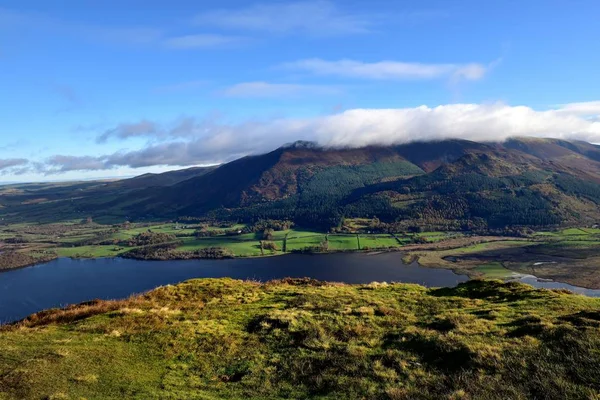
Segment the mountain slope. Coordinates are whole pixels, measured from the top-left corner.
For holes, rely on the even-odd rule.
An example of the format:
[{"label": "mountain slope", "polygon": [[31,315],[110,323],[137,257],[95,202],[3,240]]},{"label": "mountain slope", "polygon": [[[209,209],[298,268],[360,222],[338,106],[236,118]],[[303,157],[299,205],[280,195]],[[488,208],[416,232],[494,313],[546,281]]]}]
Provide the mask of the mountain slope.
[{"label": "mountain slope", "polygon": [[198,216],[244,220],[263,218],[293,219],[300,224],[317,225],[325,228],[337,225],[342,217],[377,217],[388,222],[400,222],[403,228],[413,225],[427,226],[433,229],[497,229],[512,225],[545,226],[568,224],[590,224],[598,220],[600,162],[595,161],[599,146],[578,142],[573,143],[552,139],[517,139],[501,143],[479,143],[457,140],[353,149],[325,149],[303,144],[284,147],[264,155],[248,157],[226,164],[207,174],[173,185],[167,193],[147,198],[130,209],[132,213],[138,209],[139,215]]},{"label": "mountain slope", "polygon": [[[423,173],[421,169],[406,160],[393,148],[329,149],[316,148],[303,145],[295,145],[281,148],[263,155],[245,157],[222,166],[203,176],[191,179],[171,187],[168,192],[160,196],[150,198],[140,204],[136,204],[136,208],[142,207],[145,212],[154,213],[160,210],[167,210],[182,215],[196,215],[222,207],[229,208],[243,207],[290,198],[299,194],[304,184],[328,168],[345,168],[350,169],[366,165],[382,165],[380,174],[374,173],[376,178],[407,176]],[[386,168],[393,164],[396,168]]]},{"label": "mountain slope", "polygon": [[401,220],[405,229],[409,225],[425,226],[429,229],[499,229],[508,226],[538,226],[594,224],[600,220],[600,185],[596,179],[600,170],[600,164],[588,158],[578,150],[574,151],[548,141],[538,140],[536,145],[530,147],[529,140],[521,142],[514,140],[505,145],[497,143],[491,151],[468,154],[453,162],[444,165],[429,174],[409,179],[373,185],[356,191],[347,200],[346,214],[353,216],[363,213],[374,204],[380,204],[379,213],[388,220]]},{"label": "mountain slope", "polygon": [[594,181],[600,183],[600,146],[580,141],[571,142],[563,140],[555,139],[517,138],[506,141],[503,145],[506,149],[519,151],[535,157],[548,163],[552,169],[576,175],[584,179],[589,179]]},{"label": "mountain slope", "polygon": [[114,220],[121,221],[126,214],[122,210],[124,204],[135,203],[137,199],[155,195],[161,189],[192,178],[201,176],[217,168],[216,167],[196,167],[157,174],[145,174],[137,177],[119,180],[105,181],[74,182],[45,183],[10,185],[0,187],[0,213],[6,220],[42,222],[61,220],[68,220],[92,216],[107,220]]},{"label": "mountain slope", "polygon": [[55,216],[91,215],[109,220],[168,219],[186,217],[248,221],[266,218],[295,220],[298,224],[328,229],[339,225],[344,217],[376,217],[400,230],[418,226],[430,229],[502,229],[507,226],[545,226],[594,224],[600,222],[600,147],[588,143],[549,139],[515,138],[502,143],[478,143],[462,140],[419,142],[395,146],[348,149],[322,148],[306,142],[295,143],[262,155],[249,156],[217,167],[176,171],[158,175],[147,175],[118,182],[85,184],[71,187],[60,187],[56,193],[40,191],[12,196],[4,215]]},{"label": "mountain slope", "polygon": [[195,167],[179,170],[170,171],[156,174],[154,173],[149,173],[127,179],[120,180],[109,183],[106,186],[107,189],[135,189],[153,187],[157,187],[170,186],[192,178],[202,176],[212,171],[218,167],[216,166],[210,166],[208,167]]}]

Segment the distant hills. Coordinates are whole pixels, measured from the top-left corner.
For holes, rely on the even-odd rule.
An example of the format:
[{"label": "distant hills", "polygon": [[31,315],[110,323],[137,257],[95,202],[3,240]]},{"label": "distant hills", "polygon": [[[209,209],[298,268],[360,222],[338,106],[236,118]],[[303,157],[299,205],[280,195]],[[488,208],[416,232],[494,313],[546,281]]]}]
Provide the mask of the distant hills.
[{"label": "distant hills", "polygon": [[515,138],[502,143],[479,143],[462,140],[419,142],[395,146],[348,149],[327,149],[305,141],[287,145],[266,154],[245,157],[217,167],[187,169],[159,174],[148,174],[130,179],[108,183],[90,182],[67,186],[17,190],[9,196],[2,196],[0,211],[10,218],[43,217],[50,212],[67,217],[90,215],[99,220],[134,220],[190,217],[241,220],[253,220],[262,218],[291,219],[299,224],[327,228],[338,225],[343,217],[374,217],[400,228],[419,227],[430,229],[502,229],[508,226],[528,226],[532,227],[596,223],[600,221],[600,146],[587,143],[550,139]]}]

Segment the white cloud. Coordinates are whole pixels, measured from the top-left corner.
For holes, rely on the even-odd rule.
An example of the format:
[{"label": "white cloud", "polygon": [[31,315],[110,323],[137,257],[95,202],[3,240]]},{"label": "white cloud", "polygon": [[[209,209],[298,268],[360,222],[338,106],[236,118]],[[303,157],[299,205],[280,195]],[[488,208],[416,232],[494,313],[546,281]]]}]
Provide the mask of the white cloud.
[{"label": "white cloud", "polygon": [[600,101],[591,101],[589,102],[582,102],[572,103],[561,105],[558,109],[559,112],[570,114],[593,117],[600,117]]},{"label": "white cloud", "polygon": [[25,165],[28,163],[28,160],[20,158],[14,158],[10,159],[0,159],[0,171],[8,169]]},{"label": "white cloud", "polygon": [[411,62],[385,61],[370,63],[352,60],[327,61],[315,58],[282,64],[281,68],[298,71],[308,72],[316,75],[320,75],[379,80],[397,80],[449,78],[453,80],[478,80],[484,77],[488,67],[479,63],[459,64],[431,64]]},{"label": "white cloud", "polygon": [[548,137],[583,140],[593,142],[600,142],[600,123],[586,120],[562,110],[537,111],[525,106],[514,107],[499,103],[497,104],[459,104],[445,105],[432,108],[424,106],[404,109],[382,109],[376,110],[362,109],[350,110],[321,120],[315,127],[315,135],[321,144],[333,146],[362,146],[372,144],[384,145],[405,143],[416,140],[435,140],[454,138],[478,141],[502,141],[514,136]]},{"label": "white cloud", "polygon": [[200,136],[214,125],[209,121],[202,120],[200,121],[190,117],[183,117],[172,123],[167,126],[163,124],[145,119],[133,123],[129,122],[123,123],[105,131],[96,138],[97,143],[104,143],[111,139],[126,140],[132,138],[147,138],[164,141],[183,138],[187,139]]},{"label": "white cloud", "polygon": [[85,157],[78,159],[68,156],[64,158],[53,158],[50,166],[53,171],[65,171],[79,169],[110,169],[126,166],[134,168],[162,165],[179,166],[220,163],[246,155],[266,152],[284,144],[298,140],[311,140],[328,147],[360,147],[370,145],[389,145],[420,141],[442,140],[451,138],[479,141],[503,141],[511,137],[519,136],[560,138],[568,140],[582,140],[594,143],[600,142],[600,123],[580,116],[578,111],[596,103],[577,103],[564,105],[561,109],[538,111],[526,106],[511,106],[497,102],[496,104],[455,104],[432,107],[422,106],[413,108],[391,109],[354,109],[332,115],[310,118],[286,118],[262,121],[250,121],[239,124],[228,124],[217,121],[198,121],[191,118],[180,120],[169,129],[164,128],[158,123],[146,121],[142,124],[123,124],[110,131],[117,137],[126,138],[129,133],[139,137],[140,132],[147,137],[154,136],[164,141],[139,150],[120,152],[93,158]]},{"label": "white cloud", "polygon": [[136,137],[162,136],[162,131],[157,123],[147,120],[142,120],[136,123],[123,123],[113,128],[106,131],[97,138],[97,143],[104,143],[110,138],[126,139]]},{"label": "white cloud", "polygon": [[354,14],[342,11],[333,2],[322,0],[309,1],[260,3],[246,8],[216,10],[201,14],[195,17],[195,23],[202,26],[214,26],[220,28],[253,31],[259,31],[282,34],[297,33],[317,36],[328,35],[356,34],[369,32],[372,23],[367,15]]},{"label": "white cloud", "polygon": [[0,159],[0,176],[14,176],[21,175],[25,174],[31,170],[30,164],[29,160],[21,158],[13,158],[9,159]]},{"label": "white cloud", "polygon": [[237,84],[229,87],[221,91],[221,94],[227,97],[258,98],[280,98],[297,97],[309,95],[333,95],[342,93],[340,88],[332,86],[316,85],[290,84],[283,84],[258,81],[256,82],[246,82]]},{"label": "white cloud", "polygon": [[60,171],[55,172],[61,172],[73,170],[101,170],[106,169],[106,166],[102,159],[90,156],[77,156],[55,155],[46,160],[46,166],[60,166]]}]

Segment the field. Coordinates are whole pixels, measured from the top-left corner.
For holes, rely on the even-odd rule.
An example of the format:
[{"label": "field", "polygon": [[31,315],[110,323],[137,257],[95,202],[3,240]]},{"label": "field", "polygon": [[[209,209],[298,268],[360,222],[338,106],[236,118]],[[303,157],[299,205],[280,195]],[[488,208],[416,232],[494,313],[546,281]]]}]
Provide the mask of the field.
[{"label": "field", "polygon": [[116,257],[128,250],[127,248],[122,248],[112,245],[105,246],[101,245],[88,245],[90,246],[66,247],[57,247],[55,250],[59,257],[82,258]]},{"label": "field", "polygon": [[509,240],[501,237],[477,237],[450,239],[430,244],[405,246],[404,249],[412,259],[416,259],[424,266],[447,268],[476,277],[507,278],[517,273],[535,275],[536,277],[549,279],[589,288],[600,288],[600,230],[591,228],[575,228],[554,232],[537,232],[532,237]]},{"label": "field", "polygon": [[[174,235],[181,244],[177,247],[177,251],[192,251],[205,248],[218,247],[230,250],[235,257],[249,257],[273,255],[296,251],[353,251],[357,250],[394,249],[409,241],[409,237],[399,240],[388,234],[330,234],[294,228],[275,232],[271,241],[276,244],[276,250],[261,250],[262,232],[233,235],[220,234],[215,236],[197,238],[194,234],[199,226],[172,223],[154,224],[130,224],[126,226],[110,226],[94,224],[71,223],[61,224],[37,225],[22,224],[0,227],[0,238],[20,238],[24,242],[14,246],[20,251],[28,251],[35,248],[52,249],[59,257],[89,258],[118,256],[132,249],[133,247],[116,244],[117,241],[126,241],[142,233],[149,232]],[[230,230],[243,230],[245,225],[237,224],[226,228]],[[203,226],[206,231],[218,231],[223,229],[216,226]],[[106,245],[101,242],[115,240],[115,244]]]},{"label": "field", "polygon": [[395,284],[347,285],[291,280],[262,284],[224,279],[201,279],[158,289],[140,297],[119,301],[99,301],[34,315],[17,325],[0,328],[0,399],[133,399],[273,399],[288,398],[349,399],[514,399],[541,398],[596,399],[600,394],[600,312],[600,300],[556,291],[536,290],[524,284],[474,280],[453,289],[429,289],[416,285]]},{"label": "field", "polygon": [[473,269],[476,273],[480,274],[484,277],[490,279],[504,279],[509,278],[515,274],[514,272],[509,270],[503,266],[501,262],[495,262],[478,266]]},{"label": "field", "polygon": [[[367,233],[371,219],[352,219],[345,226],[346,233],[326,233],[303,229],[299,227],[272,232],[266,247],[263,231],[248,232],[244,224],[214,226],[174,223],[132,223],[117,225],[106,225],[77,221],[47,224],[14,224],[0,226],[0,251],[16,252],[22,254],[20,258],[10,257],[3,268],[26,266],[36,262],[36,258],[47,260],[56,257],[91,258],[120,256],[137,247],[130,242],[138,235],[148,233],[169,235],[178,252],[191,252],[202,249],[222,248],[235,257],[249,257],[270,256],[293,252],[375,251],[401,250],[406,260],[417,260],[424,266],[447,268],[473,277],[506,278],[519,274],[528,274],[590,288],[600,288],[600,228],[574,228],[550,232],[536,232],[526,237],[480,236],[457,232],[428,232],[395,234]],[[199,237],[195,234],[200,228],[209,234]]]},{"label": "field", "polygon": [[[177,250],[187,251],[191,251],[202,248],[219,247],[230,250],[236,257],[248,257],[266,255],[272,254],[272,252],[261,253],[260,240],[256,238],[256,234],[247,234],[234,237],[221,237],[203,238],[197,239],[193,238],[185,239],[183,245],[178,247]],[[282,241],[275,241],[280,249],[282,248]]]}]

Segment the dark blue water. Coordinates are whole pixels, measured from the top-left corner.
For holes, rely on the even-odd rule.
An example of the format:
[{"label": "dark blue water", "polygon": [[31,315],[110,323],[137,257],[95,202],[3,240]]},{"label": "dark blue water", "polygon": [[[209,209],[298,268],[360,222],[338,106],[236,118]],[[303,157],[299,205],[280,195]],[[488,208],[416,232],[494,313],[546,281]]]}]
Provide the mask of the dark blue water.
[{"label": "dark blue water", "polygon": [[456,274],[449,270],[424,268],[415,263],[408,265],[403,264],[400,253],[363,254],[357,253],[322,255],[288,255],[277,257],[219,260],[143,261],[115,258],[74,260],[63,258],[41,265],[0,273],[0,322],[7,322],[23,318],[30,314],[44,309],[74,304],[93,299],[112,299],[125,298],[132,294],[144,292],[159,286],[176,283],[193,278],[207,278],[226,277],[264,281],[289,277],[311,277],[319,280],[352,283],[369,283],[375,281],[416,283],[431,287],[452,286],[469,279],[465,276]]},{"label": "dark blue water", "polygon": [[[116,299],[147,291],[162,285],[178,283],[193,278],[211,278],[226,277],[264,281],[289,277],[308,277],[320,280],[350,283],[391,282],[415,283],[430,287],[451,287],[468,280],[468,276],[456,274],[449,270],[420,267],[417,263],[403,264],[401,253],[392,252],[376,254],[351,253],[320,255],[288,255],[276,257],[221,260],[143,261],[115,258],[74,260],[63,258],[41,265],[0,273],[0,323],[17,320],[40,310],[74,304],[93,299]],[[577,293],[600,297],[600,290],[586,289],[559,282],[540,281],[532,276],[522,276],[514,279],[539,287],[568,289]]]}]

